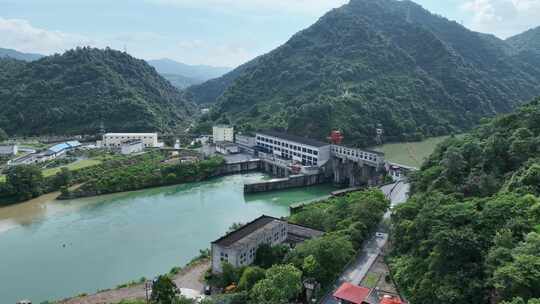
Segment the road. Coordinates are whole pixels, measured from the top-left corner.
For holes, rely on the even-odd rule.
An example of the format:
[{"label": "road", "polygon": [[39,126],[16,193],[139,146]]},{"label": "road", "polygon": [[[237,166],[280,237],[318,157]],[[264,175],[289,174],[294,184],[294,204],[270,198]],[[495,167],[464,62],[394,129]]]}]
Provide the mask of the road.
[{"label": "road", "polygon": [[[364,278],[375,261],[388,240],[388,234],[376,231],[368,241],[366,242],[354,261],[351,263],[334,284],[334,288],[332,292],[324,297],[320,303],[325,304],[339,304],[332,296],[333,292],[344,282],[348,282],[355,285],[359,285]],[[398,182],[393,184],[381,187],[381,189],[386,196],[391,202],[391,206],[394,207],[406,201],[410,190],[410,184],[403,182]],[[392,212],[388,211],[385,215],[385,218],[389,218]]]}]

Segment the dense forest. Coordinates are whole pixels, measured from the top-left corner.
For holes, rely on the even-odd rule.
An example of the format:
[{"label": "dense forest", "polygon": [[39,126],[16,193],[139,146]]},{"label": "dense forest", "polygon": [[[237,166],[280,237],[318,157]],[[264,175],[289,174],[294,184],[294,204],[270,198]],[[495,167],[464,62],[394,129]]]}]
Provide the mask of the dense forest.
[{"label": "dense forest", "polygon": [[508,112],[522,103],[540,94],[540,65],[532,66],[514,48],[511,43],[499,39],[494,36],[473,32],[457,23],[431,13],[411,1],[381,0],[352,0],[349,4],[328,13],[312,26],[296,34],[284,45],[223,77],[188,90],[196,102],[209,102],[208,92],[217,97],[214,112],[207,116],[206,120],[232,121],[242,129],[279,128],[293,133],[323,139],[332,128],[343,129],[349,144],[365,146],[373,143],[377,128],[383,127],[387,141],[418,139],[422,137],[458,132],[473,126],[483,117]]},{"label": "dense forest", "polygon": [[382,192],[377,189],[370,189],[365,191],[352,193],[342,197],[337,197],[322,201],[306,206],[289,218],[291,222],[315,228],[325,232],[324,236],[305,241],[294,248],[284,245],[261,245],[256,251],[254,264],[247,267],[234,268],[231,264],[224,263],[223,274],[207,274],[206,279],[211,286],[222,288],[233,284],[238,287],[231,293],[216,297],[204,303],[258,304],[299,303],[302,299],[302,282],[306,279],[314,279],[322,285],[316,297],[321,298],[333,284],[343,269],[353,258],[364,242],[378,225],[390,204]]},{"label": "dense forest", "polygon": [[439,146],[417,174],[412,177],[413,196],[407,203],[398,207],[393,213],[393,255],[391,263],[396,280],[411,302],[417,304],[446,303],[452,304],[475,303],[499,303],[506,300],[524,304],[531,299],[540,297],[540,98],[512,114],[501,116],[486,122],[464,137],[452,137]]},{"label": "dense forest", "polygon": [[[9,168],[6,173],[6,182],[0,182],[0,206],[26,201],[44,194],[57,191],[61,192],[60,199],[65,199],[94,196],[111,193],[131,191],[155,187],[172,185],[198,181],[214,176],[219,175],[223,159],[216,157],[192,163],[177,163],[169,164],[164,162],[167,158],[166,153],[155,151],[132,157],[124,156],[114,156],[110,158],[106,157],[100,164],[75,170],[70,170],[65,167],[52,176],[44,177],[42,169],[34,165],[22,165]],[[68,188],[75,185],[81,185],[75,189]]]},{"label": "dense forest", "polygon": [[102,123],[108,131],[166,131],[189,124],[194,112],[194,106],[183,98],[181,93],[144,61],[132,57],[125,53],[109,49],[78,48],[59,55],[48,56],[28,63],[11,59],[0,59],[0,128],[12,135],[73,134],[91,134],[98,130]]}]

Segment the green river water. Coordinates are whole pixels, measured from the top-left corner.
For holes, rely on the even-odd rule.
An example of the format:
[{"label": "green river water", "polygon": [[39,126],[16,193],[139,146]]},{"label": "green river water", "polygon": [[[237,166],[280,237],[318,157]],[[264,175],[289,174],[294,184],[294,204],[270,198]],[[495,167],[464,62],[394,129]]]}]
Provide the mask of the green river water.
[{"label": "green river water", "polygon": [[204,182],[68,201],[56,201],[53,195],[48,195],[26,203],[0,208],[0,303],[12,304],[21,299],[30,299],[34,303],[73,296],[80,293],[90,293],[143,277],[151,278],[155,275],[168,272],[173,266],[182,266],[198,255],[200,249],[209,248],[210,242],[225,233],[232,223],[250,221],[263,214],[278,216],[288,215],[291,204],[326,196],[332,189],[330,185],[244,196],[243,182],[265,179],[264,174],[253,174],[229,176]]}]

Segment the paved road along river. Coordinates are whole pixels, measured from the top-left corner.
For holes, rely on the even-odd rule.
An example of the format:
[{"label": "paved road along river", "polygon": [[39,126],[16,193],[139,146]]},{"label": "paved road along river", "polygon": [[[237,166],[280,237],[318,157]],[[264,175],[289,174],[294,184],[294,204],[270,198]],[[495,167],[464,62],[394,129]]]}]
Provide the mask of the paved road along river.
[{"label": "paved road along river", "polygon": [[324,186],[247,196],[243,194],[243,181],[253,181],[265,178],[262,174],[250,174],[224,177],[206,182],[147,190],[71,201],[56,201],[52,195],[42,197],[33,201],[0,209],[0,303],[10,304],[22,299],[31,299],[33,303],[62,298],[82,293],[90,293],[145,276],[150,278],[158,274],[167,272],[174,266],[184,265],[197,255],[200,249],[209,248],[209,242],[219,237],[235,222],[247,222],[263,214],[278,216],[288,215],[291,204],[326,195],[332,191],[332,187]]}]

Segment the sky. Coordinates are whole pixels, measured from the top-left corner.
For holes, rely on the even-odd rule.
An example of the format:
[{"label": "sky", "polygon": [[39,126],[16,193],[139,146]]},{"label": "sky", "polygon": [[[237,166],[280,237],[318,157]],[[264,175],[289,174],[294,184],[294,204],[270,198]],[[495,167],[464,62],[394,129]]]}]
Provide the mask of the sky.
[{"label": "sky", "polygon": [[[331,9],[345,4],[349,0],[0,0],[0,47],[48,55],[79,46],[109,47],[127,51],[138,58],[149,59],[169,58],[183,63],[235,67],[271,50],[284,43],[295,33],[306,28]],[[430,11],[461,23],[471,29],[505,38],[540,25],[540,0],[415,0]]]}]

